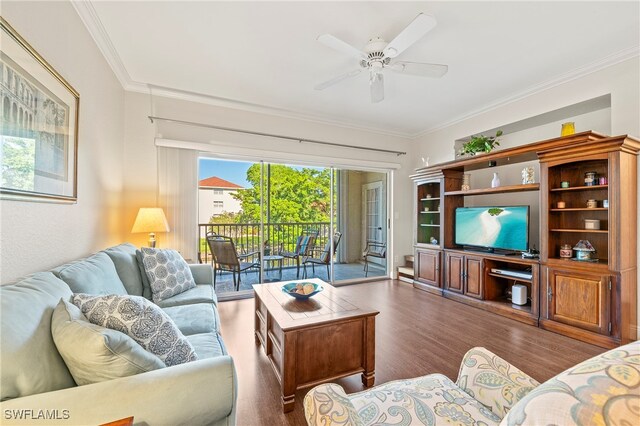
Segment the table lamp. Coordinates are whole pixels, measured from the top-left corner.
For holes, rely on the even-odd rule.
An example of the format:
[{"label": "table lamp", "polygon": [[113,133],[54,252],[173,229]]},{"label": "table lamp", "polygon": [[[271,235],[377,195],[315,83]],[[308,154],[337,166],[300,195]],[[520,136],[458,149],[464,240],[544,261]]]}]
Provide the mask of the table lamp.
[{"label": "table lamp", "polygon": [[140,233],[149,232],[149,247],[155,247],[156,245],[155,232],[169,232],[170,230],[168,223],[162,208],[140,208],[131,231],[133,233]]}]

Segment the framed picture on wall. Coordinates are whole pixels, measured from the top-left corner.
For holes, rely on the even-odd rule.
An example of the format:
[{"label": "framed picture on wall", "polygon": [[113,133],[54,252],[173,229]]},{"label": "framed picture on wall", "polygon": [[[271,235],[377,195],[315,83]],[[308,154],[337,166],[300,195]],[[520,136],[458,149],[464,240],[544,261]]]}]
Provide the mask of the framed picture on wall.
[{"label": "framed picture on wall", "polygon": [[0,17],[0,185],[0,198],[25,200],[77,202],[77,161],[78,139],[79,93],[4,20]]}]

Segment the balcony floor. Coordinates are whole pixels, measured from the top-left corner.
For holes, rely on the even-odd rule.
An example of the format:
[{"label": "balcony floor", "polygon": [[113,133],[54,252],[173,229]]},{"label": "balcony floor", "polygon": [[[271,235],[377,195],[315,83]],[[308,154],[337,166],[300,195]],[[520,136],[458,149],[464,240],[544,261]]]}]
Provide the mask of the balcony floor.
[{"label": "balcony floor", "polygon": [[[364,267],[364,263],[351,263],[347,264],[334,264],[335,281],[339,281],[360,278],[365,278]],[[224,272],[216,277],[216,294],[227,294],[235,292],[233,285],[233,277],[231,273]],[[257,271],[251,271],[247,273],[243,272],[241,275],[240,291],[245,290],[251,290],[253,284],[257,284],[259,280],[259,275]],[[316,277],[326,281],[327,275],[325,266],[315,266],[315,275],[309,265],[307,268],[307,278],[311,278]],[[282,281],[296,280],[296,267],[286,267],[282,269]],[[382,268],[376,265],[369,268],[368,277],[383,277],[387,275]],[[277,270],[269,270],[265,272],[265,279],[275,279],[279,278],[279,274]],[[302,279],[304,268],[300,267],[300,278]]]}]

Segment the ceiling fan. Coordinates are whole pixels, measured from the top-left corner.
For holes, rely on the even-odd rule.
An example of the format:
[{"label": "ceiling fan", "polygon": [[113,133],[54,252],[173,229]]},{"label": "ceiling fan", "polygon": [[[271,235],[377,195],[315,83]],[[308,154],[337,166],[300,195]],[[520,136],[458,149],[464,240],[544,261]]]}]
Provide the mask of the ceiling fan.
[{"label": "ceiling fan", "polygon": [[359,61],[359,68],[333,78],[315,86],[315,90],[323,90],[342,81],[356,76],[365,70],[369,70],[369,80],[372,104],[384,100],[384,70],[391,70],[399,73],[426,77],[439,78],[448,72],[448,66],[439,64],[398,61],[393,60],[405,50],[419,40],[437,24],[436,19],[432,16],[421,13],[389,43],[380,37],[372,38],[362,51],[330,34],[320,35],[317,40],[326,46],[351,56]]}]

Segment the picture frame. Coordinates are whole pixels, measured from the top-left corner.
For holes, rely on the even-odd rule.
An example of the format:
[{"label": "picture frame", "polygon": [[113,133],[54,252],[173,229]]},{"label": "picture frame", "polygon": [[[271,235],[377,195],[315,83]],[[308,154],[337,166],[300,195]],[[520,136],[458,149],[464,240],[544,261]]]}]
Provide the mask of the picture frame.
[{"label": "picture frame", "polygon": [[27,201],[39,201],[77,203],[77,176],[78,150],[79,94],[4,18],[0,17],[0,198]]}]

